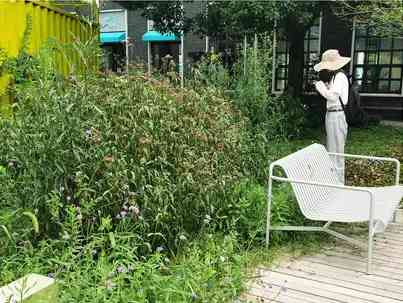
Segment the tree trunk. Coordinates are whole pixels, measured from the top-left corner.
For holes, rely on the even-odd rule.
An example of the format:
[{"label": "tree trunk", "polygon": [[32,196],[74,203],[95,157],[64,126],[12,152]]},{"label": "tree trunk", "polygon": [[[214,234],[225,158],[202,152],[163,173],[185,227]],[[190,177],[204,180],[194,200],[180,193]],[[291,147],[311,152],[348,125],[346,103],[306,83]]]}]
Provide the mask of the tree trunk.
[{"label": "tree trunk", "polygon": [[306,30],[305,26],[291,21],[287,27],[289,46],[289,53],[288,76],[288,93],[294,97],[302,95],[303,91],[304,60],[304,38]]}]

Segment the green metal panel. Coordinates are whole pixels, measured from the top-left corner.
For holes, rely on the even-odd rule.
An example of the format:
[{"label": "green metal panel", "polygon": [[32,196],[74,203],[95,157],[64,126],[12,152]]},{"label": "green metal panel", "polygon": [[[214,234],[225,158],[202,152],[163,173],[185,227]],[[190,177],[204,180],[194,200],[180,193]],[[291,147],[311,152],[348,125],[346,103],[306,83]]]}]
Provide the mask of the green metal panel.
[{"label": "green metal panel", "polygon": [[[30,36],[29,51],[34,56],[49,38],[53,38],[62,43],[73,42],[72,34],[73,35],[84,40],[90,39],[92,29],[88,23],[71,14],[65,12],[57,8],[49,6],[48,1],[20,0],[0,0],[0,48],[4,49],[9,57],[15,57],[18,53],[21,46],[22,37],[27,24],[28,16],[30,16],[32,23],[32,31]],[[0,114],[2,110],[10,102],[10,98],[3,96],[11,78],[6,75],[0,75]],[[67,76],[69,72],[68,63],[62,54],[57,54],[57,65],[60,73]],[[77,62],[79,56],[74,54],[74,60]]]}]

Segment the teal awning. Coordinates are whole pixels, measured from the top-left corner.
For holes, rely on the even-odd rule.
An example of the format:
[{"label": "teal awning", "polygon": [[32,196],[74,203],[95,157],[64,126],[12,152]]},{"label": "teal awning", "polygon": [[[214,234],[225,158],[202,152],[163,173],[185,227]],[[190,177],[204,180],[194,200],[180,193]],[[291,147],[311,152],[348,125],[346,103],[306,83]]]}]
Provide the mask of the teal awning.
[{"label": "teal awning", "polygon": [[173,41],[179,41],[179,38],[175,35],[171,33],[165,34],[155,31],[148,31],[143,35],[142,40],[145,42],[163,42],[168,41],[166,42]]},{"label": "teal awning", "polygon": [[124,32],[106,32],[100,34],[100,40],[102,44],[109,43],[120,43],[125,41],[126,39],[126,33]]}]

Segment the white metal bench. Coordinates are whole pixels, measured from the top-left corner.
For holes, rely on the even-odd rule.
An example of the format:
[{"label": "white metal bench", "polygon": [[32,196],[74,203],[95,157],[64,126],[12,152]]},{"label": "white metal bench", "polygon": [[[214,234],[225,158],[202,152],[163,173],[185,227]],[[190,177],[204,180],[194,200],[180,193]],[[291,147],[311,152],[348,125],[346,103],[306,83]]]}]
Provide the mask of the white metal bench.
[{"label": "white metal bench", "polygon": [[[345,154],[328,153],[325,147],[319,144],[313,144],[305,148],[272,163],[269,170],[267,227],[266,236],[266,245],[269,246],[270,231],[274,230],[291,231],[322,231],[347,241],[357,246],[368,249],[367,272],[371,273],[371,268],[373,249],[373,238],[375,233],[383,232],[388,224],[393,218],[394,213],[403,196],[403,187],[399,186],[400,162],[393,158],[375,157]],[[383,187],[360,187],[346,186],[340,183],[331,156],[340,156],[348,158],[354,158],[392,162],[396,165],[395,185]],[[291,183],[291,185],[302,213],[305,217],[311,220],[327,222],[322,226],[270,226],[272,195],[272,180]],[[343,222],[347,223],[358,222],[368,222],[369,226],[368,237],[368,245],[344,235],[329,228],[332,222]],[[287,177],[274,176],[273,172],[275,167],[282,168]]]}]

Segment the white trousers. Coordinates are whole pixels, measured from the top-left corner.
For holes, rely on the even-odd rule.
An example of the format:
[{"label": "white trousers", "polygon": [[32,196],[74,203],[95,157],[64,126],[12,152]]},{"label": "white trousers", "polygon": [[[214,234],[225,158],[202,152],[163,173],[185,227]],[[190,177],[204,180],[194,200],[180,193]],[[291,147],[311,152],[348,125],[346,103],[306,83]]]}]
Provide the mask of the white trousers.
[{"label": "white trousers", "polygon": [[[343,111],[339,111],[337,112],[327,112],[325,121],[327,138],[327,148],[329,152],[344,153],[344,148],[348,130],[348,126],[347,124],[345,115]],[[332,159],[336,168],[340,183],[345,184],[345,168],[344,157],[336,156],[332,156]]]}]

